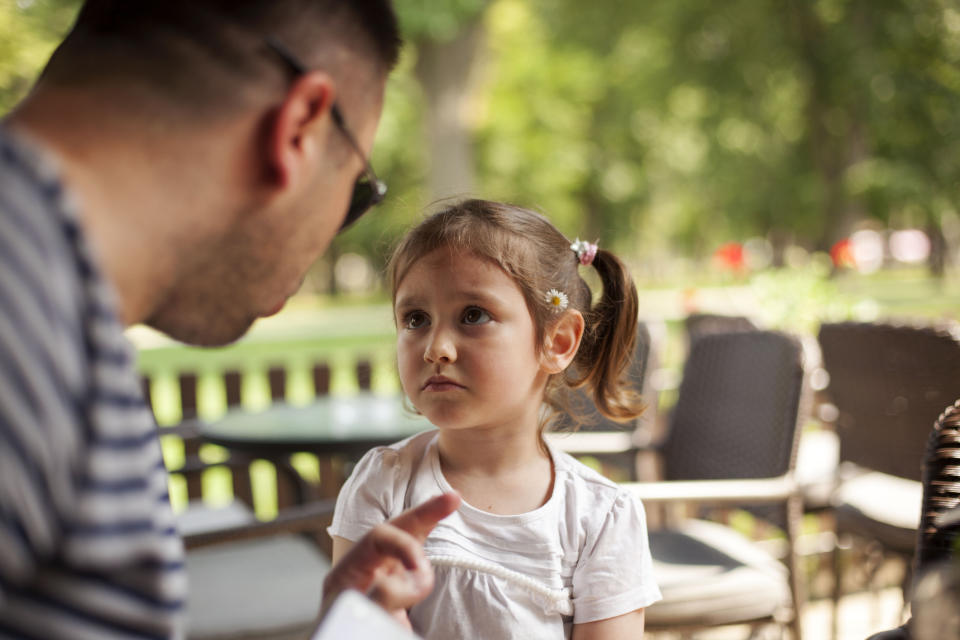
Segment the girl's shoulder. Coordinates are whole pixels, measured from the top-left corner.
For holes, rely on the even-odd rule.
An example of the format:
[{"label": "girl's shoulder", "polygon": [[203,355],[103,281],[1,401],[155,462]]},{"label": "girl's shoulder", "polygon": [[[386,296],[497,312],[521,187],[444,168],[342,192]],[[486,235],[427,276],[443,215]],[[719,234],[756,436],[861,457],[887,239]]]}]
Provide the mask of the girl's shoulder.
[{"label": "girl's shoulder", "polygon": [[379,455],[388,457],[393,456],[399,457],[412,456],[419,456],[425,453],[438,434],[437,429],[431,429],[408,437],[395,443],[388,445],[374,448],[370,452],[379,452]]},{"label": "girl's shoulder", "polygon": [[355,481],[386,476],[396,479],[397,474],[419,466],[424,459],[431,444],[435,439],[437,434],[436,430],[430,430],[409,437],[393,444],[375,447],[366,452],[358,462],[351,475],[351,479]]},{"label": "girl's shoulder", "polygon": [[[630,545],[629,540],[646,540],[646,518],[641,501],[632,493],[566,453],[554,451],[556,486],[560,535],[566,549],[575,550],[579,557],[585,550],[613,549],[622,544]],[[577,560],[577,566],[586,566],[581,559]]]},{"label": "girl's shoulder", "polygon": [[636,500],[631,493],[613,481],[566,453],[551,448],[556,471],[557,490],[561,488],[565,494],[565,502],[570,503],[571,501],[577,505],[579,509],[607,511],[619,504]]},{"label": "girl's shoulder", "polygon": [[399,514],[405,509],[410,486],[425,465],[430,446],[436,437],[436,431],[418,434],[391,445],[375,447],[367,452],[355,466],[338,494],[334,518],[329,533],[353,540],[358,539],[374,526]]}]

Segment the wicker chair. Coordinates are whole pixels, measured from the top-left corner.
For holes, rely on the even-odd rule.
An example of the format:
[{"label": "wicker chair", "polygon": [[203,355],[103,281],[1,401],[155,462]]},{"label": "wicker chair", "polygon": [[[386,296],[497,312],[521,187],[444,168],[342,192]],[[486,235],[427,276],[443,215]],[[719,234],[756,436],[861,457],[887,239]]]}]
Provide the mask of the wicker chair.
[{"label": "wicker chair", "polygon": [[[910,559],[913,554],[923,488],[917,478],[923,462],[925,436],[946,403],[960,395],[960,341],[953,326],[938,327],[856,323],[822,324],[819,336],[825,367],[830,377],[828,392],[839,413],[835,426],[840,440],[840,480],[834,499],[837,532],[841,539],[853,536],[869,541],[872,559],[867,565],[869,581],[888,552],[905,558],[908,569],[903,582],[904,600],[908,601]],[[834,549],[834,613],[839,600],[843,576],[839,551]]]},{"label": "wicker chair", "polygon": [[689,519],[649,533],[656,575],[665,599],[646,611],[647,629],[681,631],[732,624],[764,625],[774,622],[790,627],[795,640],[800,638],[801,595],[794,550],[802,504],[793,475],[804,394],[804,368],[800,341],[781,332],[757,331],[705,335],[692,342],[667,438],[660,449],[666,481],[626,484],[650,508],[677,502],[719,506],[775,505],[785,524],[787,536],[786,567],[751,540],[718,523]]},{"label": "wicker chair", "polygon": [[[923,499],[914,560],[914,573],[917,585],[921,583],[925,574],[950,558],[960,532],[960,521],[955,517],[960,504],[960,399],[938,417],[928,440],[922,473]],[[869,640],[911,640],[911,623],[899,628],[873,635]],[[923,602],[917,602],[921,589],[913,589],[913,608],[923,624]],[[917,640],[932,640],[937,635],[925,629],[916,629]]]},{"label": "wicker chair", "polygon": [[684,325],[688,346],[701,337],[718,333],[732,333],[746,331],[754,331],[759,328],[750,318],[743,316],[734,316],[709,313],[692,313],[684,318]]},{"label": "wicker chair", "polygon": [[955,550],[956,541],[960,533],[960,524],[957,520],[955,510],[960,508],[960,399],[944,411],[937,421],[928,441],[922,478],[923,486],[923,503],[915,557],[915,565],[918,576],[928,567],[948,559]]}]

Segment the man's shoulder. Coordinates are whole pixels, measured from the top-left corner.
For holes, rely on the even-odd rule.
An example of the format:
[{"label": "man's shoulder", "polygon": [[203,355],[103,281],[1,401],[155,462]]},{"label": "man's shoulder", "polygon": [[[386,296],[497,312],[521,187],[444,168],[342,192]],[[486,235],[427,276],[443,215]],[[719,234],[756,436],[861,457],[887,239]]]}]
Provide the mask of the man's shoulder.
[{"label": "man's shoulder", "polygon": [[0,126],[0,235],[4,246],[0,256],[6,271],[17,275],[30,289],[24,289],[24,294],[43,294],[49,285],[55,290],[64,291],[63,282],[73,271],[79,279],[82,275],[75,253],[80,230],[72,212],[71,200],[62,184],[53,160],[28,142],[18,138]]},{"label": "man's shoulder", "polygon": [[[60,195],[62,190],[58,164],[51,153],[42,149],[37,143],[0,125],[0,180],[3,184],[5,197],[2,203],[6,209],[21,202],[24,193],[34,193],[44,201],[52,203],[57,199],[48,197]],[[8,189],[15,189],[23,193],[9,194]]]},{"label": "man's shoulder", "polygon": [[68,200],[53,166],[44,160],[42,154],[0,127],[0,305],[3,309],[3,324],[0,331],[0,346],[26,353],[34,363],[60,362],[83,349],[80,339],[84,298],[91,289],[84,284],[93,278],[94,269],[83,270],[89,263],[79,252],[81,230],[68,211]]}]

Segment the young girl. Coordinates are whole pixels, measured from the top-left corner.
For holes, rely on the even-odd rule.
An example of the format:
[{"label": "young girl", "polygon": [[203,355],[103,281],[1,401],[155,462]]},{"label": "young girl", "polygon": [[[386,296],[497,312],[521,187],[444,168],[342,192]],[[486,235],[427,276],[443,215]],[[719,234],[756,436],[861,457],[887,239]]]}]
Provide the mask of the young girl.
[{"label": "young girl", "polygon": [[[439,493],[456,490],[464,500],[459,509],[435,528],[424,545],[437,578],[431,595],[407,612],[414,629],[428,639],[573,639],[639,638],[643,632],[643,609],[661,597],[653,578],[642,505],[614,483],[546,444],[541,434],[553,410],[562,407],[564,388],[587,385],[601,413],[620,421],[639,415],[639,399],[621,381],[632,352],[637,320],[637,293],[626,268],[614,255],[579,240],[572,244],[543,215],[495,202],[468,200],[435,214],[410,232],[395,251],[390,267],[398,341],[398,364],[403,389],[413,404],[437,429],[366,453],[339,495],[332,527],[334,563],[371,528]],[[600,276],[604,291],[597,304],[577,269],[591,264]]]}]

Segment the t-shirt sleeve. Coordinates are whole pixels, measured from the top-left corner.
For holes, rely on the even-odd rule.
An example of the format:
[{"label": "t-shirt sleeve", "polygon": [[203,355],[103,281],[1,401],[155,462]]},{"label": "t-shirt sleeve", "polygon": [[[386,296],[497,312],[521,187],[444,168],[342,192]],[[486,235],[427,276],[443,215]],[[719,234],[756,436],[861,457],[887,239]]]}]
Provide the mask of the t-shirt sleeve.
[{"label": "t-shirt sleeve", "polygon": [[[46,238],[53,233],[34,219],[46,220],[46,214],[30,218],[27,209],[0,209],[0,225],[4,230],[0,251],[0,381],[0,606],[6,585],[21,585],[31,580],[37,567],[57,554],[63,535],[65,510],[74,502],[74,467],[82,439],[81,416],[77,403],[82,394],[84,373],[81,367],[83,344],[77,339],[78,323],[69,273],[62,265],[64,259],[34,237]],[[34,234],[21,233],[24,227],[34,230]]]},{"label": "t-shirt sleeve", "polygon": [[643,507],[639,500],[625,492],[619,492],[594,536],[589,535],[573,576],[574,623],[585,623],[615,617],[646,607],[662,598],[654,578],[645,517]]},{"label": "t-shirt sleeve", "polygon": [[338,536],[355,542],[375,526],[388,520],[399,513],[402,507],[395,495],[401,473],[399,456],[396,450],[386,447],[380,447],[368,451],[357,464],[338,495],[334,516],[328,532],[331,536]]},{"label": "t-shirt sleeve", "polygon": [[[25,583],[32,579],[36,566],[52,557],[61,537],[61,522],[53,500],[44,462],[37,459],[36,450],[48,449],[49,443],[34,435],[40,431],[40,417],[26,406],[12,407],[3,404],[0,410],[0,604],[3,600],[4,585]],[[0,359],[5,351],[0,344]],[[8,377],[0,372],[0,380]]]}]

